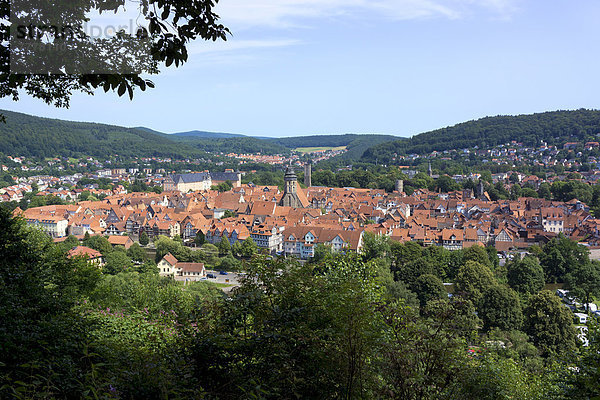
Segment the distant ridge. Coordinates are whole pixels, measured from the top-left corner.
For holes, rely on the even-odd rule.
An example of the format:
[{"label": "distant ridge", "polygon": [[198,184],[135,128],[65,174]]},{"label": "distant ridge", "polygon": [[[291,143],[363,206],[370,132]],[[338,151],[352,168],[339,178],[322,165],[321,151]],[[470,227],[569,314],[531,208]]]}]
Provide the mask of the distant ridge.
[{"label": "distant ridge", "polygon": [[597,141],[600,130],[600,111],[596,110],[579,109],[571,111],[555,111],[525,115],[488,117],[420,134],[406,140],[391,142],[384,145],[376,145],[369,148],[362,157],[362,161],[367,162],[391,163],[397,155],[418,154],[425,154],[437,151],[479,147],[481,150],[515,141],[529,146],[538,145],[543,141],[551,145],[563,146],[565,142]]},{"label": "distant ridge", "polygon": [[181,132],[173,134],[168,134],[145,127],[129,128],[106,124],[68,121],[39,117],[21,113],[0,110],[7,118],[7,124],[0,124],[0,155],[7,155],[33,157],[80,157],[84,156],[105,157],[117,154],[126,157],[150,157],[203,158],[207,152],[220,154],[237,153],[260,153],[265,155],[286,154],[299,147],[348,147],[343,159],[359,159],[369,145],[398,139],[397,137],[382,135],[359,135],[355,134],[311,136],[276,139],[278,138],[255,137],[238,134],[198,131]]}]

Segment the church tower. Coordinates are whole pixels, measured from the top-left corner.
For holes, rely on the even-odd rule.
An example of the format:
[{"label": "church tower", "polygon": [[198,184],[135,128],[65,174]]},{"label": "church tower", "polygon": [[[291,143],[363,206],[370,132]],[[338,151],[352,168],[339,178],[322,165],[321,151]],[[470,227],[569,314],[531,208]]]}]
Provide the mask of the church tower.
[{"label": "church tower", "polygon": [[431,164],[429,161],[428,169],[428,173],[429,177],[432,177],[433,174]]},{"label": "church tower", "polygon": [[297,208],[302,208],[303,206],[298,196],[297,191],[297,176],[291,166],[289,166],[286,171],[284,178],[285,185],[284,189],[284,193],[279,203],[280,206],[290,207]]}]

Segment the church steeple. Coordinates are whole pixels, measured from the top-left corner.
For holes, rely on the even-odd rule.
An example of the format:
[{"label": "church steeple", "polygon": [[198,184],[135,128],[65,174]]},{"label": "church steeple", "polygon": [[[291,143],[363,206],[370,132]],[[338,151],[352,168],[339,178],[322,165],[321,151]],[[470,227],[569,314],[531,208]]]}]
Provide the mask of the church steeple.
[{"label": "church steeple", "polygon": [[288,166],[284,178],[285,186],[284,190],[284,194],[288,193],[292,194],[296,194],[297,190],[297,176],[295,172],[291,166]]},{"label": "church steeple", "polygon": [[298,188],[297,176],[292,166],[289,166],[286,170],[284,177],[285,186],[284,187],[284,193],[279,203],[280,206],[290,207],[297,208],[302,208],[303,206],[297,192]]}]

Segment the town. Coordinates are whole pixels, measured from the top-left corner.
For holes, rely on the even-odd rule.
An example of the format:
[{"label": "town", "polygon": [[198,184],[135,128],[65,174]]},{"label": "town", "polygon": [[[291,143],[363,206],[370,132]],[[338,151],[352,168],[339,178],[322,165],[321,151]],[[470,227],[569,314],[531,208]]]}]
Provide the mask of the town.
[{"label": "town", "polygon": [[[403,181],[399,180],[395,191],[391,193],[376,189],[314,187],[310,185],[310,165],[305,172],[305,188],[299,187],[293,167],[286,170],[284,188],[241,183],[241,173],[230,170],[222,173],[205,172],[170,175],[162,179],[162,193],[128,193],[119,185],[111,191],[91,189],[91,193],[106,195],[101,201],[80,201],[74,204],[37,207],[23,211],[17,207],[14,214],[22,214],[30,226],[38,226],[54,238],[59,239],[71,235],[81,238],[86,234],[111,236],[126,235],[136,242],[143,232],[151,239],[162,235],[172,238],[179,237],[187,244],[193,243],[200,231],[208,243],[217,244],[225,239],[232,245],[250,238],[267,253],[308,259],[314,256],[314,247],[319,244],[331,246],[334,251],[360,251],[364,232],[387,236],[398,242],[414,241],[427,246],[442,246],[449,250],[458,250],[475,245],[495,247],[500,252],[526,251],[531,245],[543,245],[561,233],[590,248],[593,258],[600,258],[600,221],[591,214],[588,206],[577,199],[567,202],[524,197],[513,200],[492,200],[481,184],[476,190],[468,189],[446,193],[438,193],[423,189],[416,190],[409,196],[403,192]],[[74,201],[85,190],[59,193]],[[539,185],[540,178],[519,175],[518,179]],[[231,190],[219,191],[214,187],[230,183]],[[494,179],[508,182],[509,174],[500,174]],[[112,177],[119,180],[123,171],[115,170]],[[40,187],[40,194],[54,193]],[[25,184],[20,187],[26,191],[30,187]],[[40,178],[38,185],[47,184]]]}]

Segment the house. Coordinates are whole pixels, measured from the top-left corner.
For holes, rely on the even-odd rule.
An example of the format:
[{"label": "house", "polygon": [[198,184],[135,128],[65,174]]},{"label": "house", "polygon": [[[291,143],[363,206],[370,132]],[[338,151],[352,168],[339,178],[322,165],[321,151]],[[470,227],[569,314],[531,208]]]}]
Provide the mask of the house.
[{"label": "house", "polygon": [[443,247],[449,250],[460,250],[463,248],[464,236],[464,231],[457,229],[442,229],[442,243]]},{"label": "house", "polygon": [[543,207],[540,211],[541,220],[544,232],[560,233],[564,231],[564,218],[565,218],[563,209],[555,207]]},{"label": "house", "polygon": [[266,249],[270,253],[277,253],[283,251],[283,235],[278,227],[272,226],[259,225],[250,231],[250,235],[253,240],[259,248]]},{"label": "house", "polygon": [[27,225],[41,228],[45,232],[54,238],[66,236],[68,225],[68,220],[61,216],[53,215],[40,216],[36,218],[27,218]]},{"label": "house", "polygon": [[124,249],[129,249],[134,242],[133,241],[129,236],[110,236],[109,235],[108,240],[113,247],[118,246],[123,246],[126,248]]},{"label": "house", "polygon": [[201,280],[206,277],[206,271],[203,263],[193,263],[179,262],[170,252],[164,256],[157,266],[159,270],[159,275],[163,277],[170,277],[175,280],[188,282]]},{"label": "house", "polygon": [[213,185],[218,185],[222,183],[229,182],[233,185],[234,188],[238,188],[241,187],[241,172],[235,172],[232,170],[227,170],[223,173],[219,173],[211,172],[210,177]]},{"label": "house", "polygon": [[82,257],[88,259],[90,263],[91,263],[100,267],[104,266],[104,259],[102,254],[96,250],[85,246],[77,246],[68,251],[67,258]]},{"label": "house", "polygon": [[163,189],[166,191],[172,191],[177,190],[183,193],[205,190],[210,190],[212,183],[211,175],[207,172],[198,173],[178,174],[167,177],[163,183]]}]

